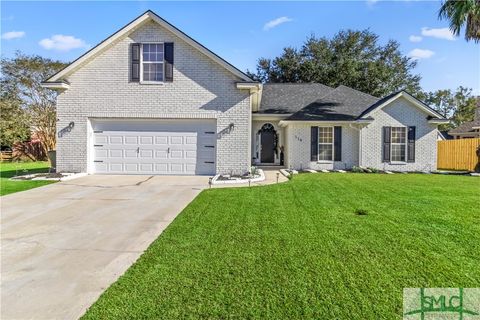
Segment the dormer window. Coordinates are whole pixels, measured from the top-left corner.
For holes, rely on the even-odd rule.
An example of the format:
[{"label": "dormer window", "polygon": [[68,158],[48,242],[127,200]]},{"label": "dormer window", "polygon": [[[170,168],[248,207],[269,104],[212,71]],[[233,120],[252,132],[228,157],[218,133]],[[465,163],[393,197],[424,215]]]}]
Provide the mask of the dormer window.
[{"label": "dormer window", "polygon": [[164,81],[164,43],[144,43],[141,47],[142,52],[141,53],[141,74],[142,76],[141,81],[146,83],[151,82],[151,83],[160,82]]}]

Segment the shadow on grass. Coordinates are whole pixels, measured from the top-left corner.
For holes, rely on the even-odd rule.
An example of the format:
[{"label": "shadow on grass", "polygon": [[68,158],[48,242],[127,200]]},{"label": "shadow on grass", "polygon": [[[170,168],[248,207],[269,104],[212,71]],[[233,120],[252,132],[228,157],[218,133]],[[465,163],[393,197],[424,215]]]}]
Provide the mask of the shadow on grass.
[{"label": "shadow on grass", "polygon": [[18,170],[0,171],[0,178],[10,178],[19,175],[25,175],[37,173],[47,173],[49,172],[49,168],[41,168],[27,169],[19,168]]}]

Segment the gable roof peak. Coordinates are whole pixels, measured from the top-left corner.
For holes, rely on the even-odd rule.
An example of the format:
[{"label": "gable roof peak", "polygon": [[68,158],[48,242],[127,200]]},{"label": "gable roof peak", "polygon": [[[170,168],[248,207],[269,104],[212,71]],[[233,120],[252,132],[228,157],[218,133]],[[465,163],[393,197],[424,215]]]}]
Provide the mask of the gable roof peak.
[{"label": "gable roof peak", "polygon": [[147,21],[152,20],[178,37],[217,63],[242,80],[251,82],[253,81],[248,75],[231,64],[177,28],[156,14],[156,13],[149,9],[110,36],[88,51],[75,60],[63,69],[48,78],[45,82],[48,83],[57,82],[67,76],[74,72],[78,69],[87,61],[94,58],[99,54],[108,48],[111,44],[128,35],[141,25]]}]

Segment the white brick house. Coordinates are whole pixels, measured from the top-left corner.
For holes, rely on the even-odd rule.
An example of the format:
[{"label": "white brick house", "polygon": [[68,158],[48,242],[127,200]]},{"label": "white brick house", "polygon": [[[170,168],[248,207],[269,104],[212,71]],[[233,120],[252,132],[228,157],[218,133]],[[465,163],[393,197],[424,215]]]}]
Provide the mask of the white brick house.
[{"label": "white brick house", "polygon": [[44,82],[44,86],[58,91],[57,111],[58,115],[57,170],[62,171],[114,174],[185,174],[246,173],[252,164],[276,164],[298,169],[305,168],[347,169],[359,165],[399,171],[436,170],[436,147],[437,125],[445,121],[440,115],[406,93],[401,92],[379,99],[343,86],[335,89],[318,84],[291,85],[287,84],[263,85],[253,81],[246,75],[150,11],[142,15]]}]

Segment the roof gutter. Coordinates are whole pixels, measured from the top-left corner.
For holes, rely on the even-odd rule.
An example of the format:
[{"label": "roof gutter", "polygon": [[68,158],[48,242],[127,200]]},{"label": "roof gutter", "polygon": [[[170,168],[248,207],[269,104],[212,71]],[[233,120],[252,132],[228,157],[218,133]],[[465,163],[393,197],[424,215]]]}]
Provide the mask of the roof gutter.
[{"label": "roof gutter", "polygon": [[428,120],[428,123],[435,124],[445,124],[450,122],[450,120],[448,119],[432,119]]},{"label": "roof gutter", "polygon": [[41,87],[54,90],[63,91],[64,91],[70,88],[70,84],[66,82],[62,81],[57,81],[59,82],[43,82],[41,83]]},{"label": "roof gutter", "polygon": [[373,122],[373,119],[357,119],[359,120],[345,121],[339,120],[335,121],[331,120],[283,120],[279,122],[280,126],[284,127],[291,124],[302,124],[311,125],[316,126],[314,125],[335,124],[367,124]]},{"label": "roof gutter", "polygon": [[243,90],[247,89],[251,91],[256,92],[262,89],[264,85],[258,82],[236,82],[236,86],[238,90],[239,89]]},{"label": "roof gutter", "polygon": [[237,82],[236,84],[236,88],[242,90],[249,90],[250,92],[250,103],[251,111],[254,112],[258,112],[260,105],[262,96],[263,88],[263,84],[259,82]]}]

